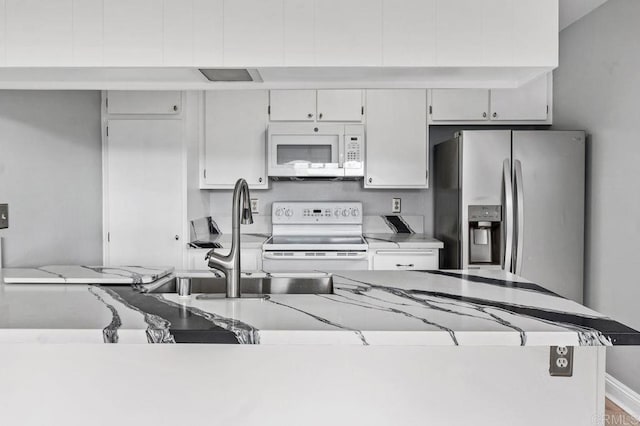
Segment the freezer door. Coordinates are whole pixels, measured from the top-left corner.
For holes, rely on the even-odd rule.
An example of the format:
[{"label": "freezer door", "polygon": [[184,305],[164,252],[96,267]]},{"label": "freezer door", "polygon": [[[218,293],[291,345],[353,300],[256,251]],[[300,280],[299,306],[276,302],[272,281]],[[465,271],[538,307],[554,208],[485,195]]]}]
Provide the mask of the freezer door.
[{"label": "freezer door", "polygon": [[[462,268],[469,268],[469,237],[468,206],[473,205],[503,205],[502,212],[504,218],[504,170],[503,165],[505,160],[511,160],[511,130],[481,130],[479,131],[463,131],[460,138],[461,162],[461,245]],[[499,258],[504,259],[504,243]],[[501,242],[505,237],[501,236]]]},{"label": "freezer door", "polygon": [[581,303],[583,297],[585,171],[585,134],[581,131],[570,132],[550,131],[513,131],[513,165],[516,230],[516,249],[515,257],[516,273],[561,295]]}]

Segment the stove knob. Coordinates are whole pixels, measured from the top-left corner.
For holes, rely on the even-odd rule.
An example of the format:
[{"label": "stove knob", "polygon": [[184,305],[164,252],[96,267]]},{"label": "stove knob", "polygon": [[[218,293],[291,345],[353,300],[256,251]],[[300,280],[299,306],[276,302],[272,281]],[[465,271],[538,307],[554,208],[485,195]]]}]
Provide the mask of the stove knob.
[{"label": "stove knob", "polygon": [[280,208],[278,208],[275,213],[277,217],[278,216],[282,216],[283,212],[284,211]]},{"label": "stove knob", "polygon": [[346,217],[347,215],[348,217],[350,213],[348,209],[343,209],[342,211],[342,215]]},{"label": "stove knob", "polygon": [[359,209],[355,208],[354,208],[352,209],[351,210],[351,215],[355,217],[359,216]]},{"label": "stove knob", "polygon": [[334,215],[335,217],[339,217],[341,212],[340,209],[335,209],[334,211]]},{"label": "stove knob", "polygon": [[286,216],[289,217],[293,216],[293,211],[291,209],[287,209],[285,213]]}]

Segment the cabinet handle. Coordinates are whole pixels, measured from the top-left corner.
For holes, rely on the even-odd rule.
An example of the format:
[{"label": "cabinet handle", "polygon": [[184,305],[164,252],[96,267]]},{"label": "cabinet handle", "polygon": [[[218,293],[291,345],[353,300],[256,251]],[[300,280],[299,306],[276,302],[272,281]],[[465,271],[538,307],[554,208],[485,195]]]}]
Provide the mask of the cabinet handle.
[{"label": "cabinet handle", "polygon": [[177,242],[180,238],[179,235],[175,235],[174,237]]},{"label": "cabinet handle", "polygon": [[487,117],[487,113],[485,112],[483,112],[482,117],[485,118]]},{"label": "cabinet handle", "polygon": [[493,118],[496,118],[498,116],[497,113],[498,112],[494,112],[492,115]]},{"label": "cabinet handle", "polygon": [[263,182],[263,178],[261,177],[258,179],[259,183],[262,183]]},{"label": "cabinet handle", "polygon": [[372,183],[372,178],[368,178],[368,182],[371,183]]},{"label": "cabinet handle", "polygon": [[318,119],[322,119],[323,117],[323,113],[319,113],[318,117],[320,118]]},{"label": "cabinet handle", "polygon": [[308,118],[312,118],[313,116],[313,114],[312,113],[308,113],[307,116]]},{"label": "cabinet handle", "polygon": [[416,265],[412,264],[396,264],[396,267],[413,267]]},{"label": "cabinet handle", "polygon": [[176,105],[173,106],[173,111],[177,111],[176,112],[178,111],[178,106]]}]

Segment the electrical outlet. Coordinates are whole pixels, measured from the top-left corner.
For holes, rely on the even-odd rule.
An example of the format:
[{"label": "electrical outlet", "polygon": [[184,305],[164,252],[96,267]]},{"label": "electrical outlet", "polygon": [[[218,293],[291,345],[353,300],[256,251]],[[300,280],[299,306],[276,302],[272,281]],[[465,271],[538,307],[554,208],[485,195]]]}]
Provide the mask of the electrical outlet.
[{"label": "electrical outlet", "polygon": [[392,198],[392,213],[401,213],[401,198]]},{"label": "electrical outlet", "polygon": [[574,348],[570,346],[552,346],[550,349],[550,363],[549,372],[551,376],[567,377],[571,377],[573,372],[573,356]]},{"label": "electrical outlet", "polygon": [[8,204],[0,204],[0,229],[5,229],[9,227],[9,221]]},{"label": "electrical outlet", "polygon": [[250,199],[251,209],[252,214],[259,214],[259,200],[255,198],[251,198],[253,199]]}]

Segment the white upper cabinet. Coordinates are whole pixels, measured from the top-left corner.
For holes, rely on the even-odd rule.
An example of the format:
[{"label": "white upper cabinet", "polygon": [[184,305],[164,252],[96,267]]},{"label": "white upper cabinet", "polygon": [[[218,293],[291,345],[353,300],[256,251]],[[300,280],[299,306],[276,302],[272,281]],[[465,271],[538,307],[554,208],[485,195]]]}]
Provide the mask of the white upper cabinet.
[{"label": "white upper cabinet", "polygon": [[382,0],[315,0],[315,46],[316,66],[382,66]]},{"label": "white upper cabinet", "polygon": [[107,114],[146,114],[153,115],[164,114],[173,115],[178,114],[181,110],[181,92],[177,91],[107,91]]},{"label": "white upper cabinet", "polygon": [[163,64],[168,66],[189,63],[194,63],[193,51],[194,43],[192,30],[194,17],[193,12],[193,2],[182,0],[163,0],[163,26],[164,30],[163,37]]},{"label": "white upper cabinet", "polygon": [[224,4],[223,0],[193,0],[193,44],[194,66],[219,66],[223,64],[223,38]]},{"label": "white upper cabinet", "polygon": [[558,66],[559,44],[559,14],[558,0],[518,0],[514,5],[513,26],[513,34],[515,48],[513,66],[547,66],[554,67]]},{"label": "white upper cabinet", "polygon": [[[6,57],[5,66],[210,67],[317,67],[316,73],[324,67],[475,67],[468,80],[452,77],[459,87],[467,81],[489,81],[476,68],[497,67],[517,67],[514,75],[494,72],[509,85],[526,75],[526,68],[555,68],[558,64],[558,0],[0,0],[0,52],[0,67]],[[370,78],[394,79],[395,75],[365,68]],[[328,77],[337,80],[343,75],[338,72]]]},{"label": "white upper cabinet", "polygon": [[282,65],[283,61],[283,0],[224,0],[224,66],[273,66]]},{"label": "white upper cabinet", "polygon": [[552,101],[551,80],[553,76],[549,73],[535,78],[521,87],[512,89],[431,89],[430,114],[430,120],[437,123],[450,122],[472,122],[478,124],[490,124],[496,122],[513,124],[531,122],[538,122],[551,125],[551,117],[550,113]]},{"label": "white upper cabinet", "polygon": [[315,121],[316,117],[316,90],[270,90],[270,121]]},{"label": "white upper cabinet", "polygon": [[543,121],[548,119],[550,86],[549,82],[551,74],[538,77],[517,89],[497,89],[491,90],[491,121],[526,121],[530,120]]},{"label": "white upper cabinet", "polygon": [[362,90],[317,90],[317,121],[361,121],[363,113],[363,94]]},{"label": "white upper cabinet", "polygon": [[315,65],[315,35],[314,31],[315,23],[315,2],[307,0],[284,0],[284,66],[310,66]]},{"label": "white upper cabinet", "polygon": [[432,121],[473,121],[488,120],[489,114],[489,90],[485,89],[433,89],[431,93],[430,115]]},{"label": "white upper cabinet", "polygon": [[270,90],[270,121],[312,121],[335,122],[361,122],[363,118],[363,90]]},{"label": "white upper cabinet", "polygon": [[436,0],[383,0],[383,63],[387,66],[433,66],[436,62]]},{"label": "white upper cabinet", "polygon": [[6,64],[10,66],[58,66],[72,63],[73,55],[72,9],[73,5],[72,0],[6,0],[5,9],[6,25],[5,29],[6,45]]},{"label": "white upper cabinet", "polygon": [[235,182],[241,177],[246,179],[251,189],[269,188],[266,170],[266,134],[268,119],[267,111],[269,100],[269,91],[257,90],[217,90],[205,92],[204,155],[201,159],[202,171],[201,189],[233,189]]},{"label": "white upper cabinet", "polygon": [[103,0],[75,0],[73,3],[73,66],[103,66]]},{"label": "white upper cabinet", "polygon": [[366,171],[364,184],[366,188],[426,188],[428,183],[427,94],[426,90],[416,89],[400,90],[366,90],[367,123],[366,128]]},{"label": "white upper cabinet", "polygon": [[163,64],[163,0],[105,0],[104,5],[104,64],[108,66],[124,66],[134,64],[141,66],[159,66]]},{"label": "white upper cabinet", "polygon": [[443,66],[483,65],[483,23],[484,1],[472,0],[437,0],[436,38],[437,42],[437,64]]}]

